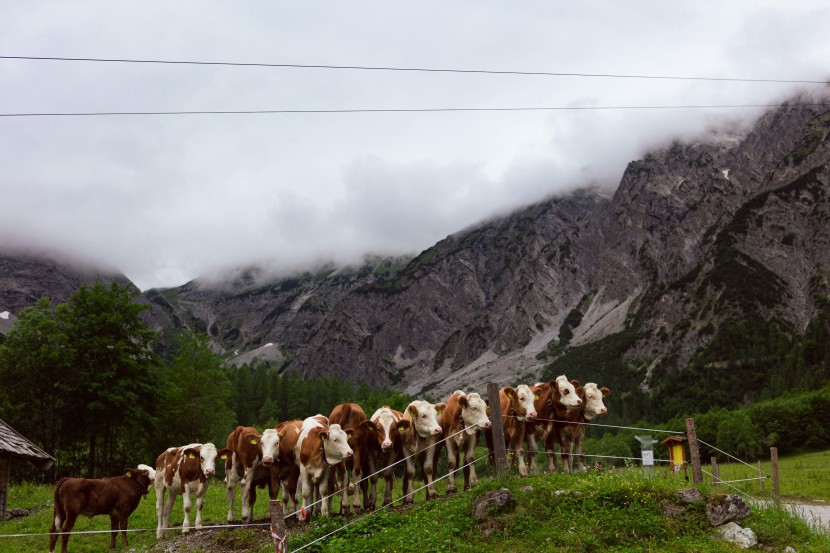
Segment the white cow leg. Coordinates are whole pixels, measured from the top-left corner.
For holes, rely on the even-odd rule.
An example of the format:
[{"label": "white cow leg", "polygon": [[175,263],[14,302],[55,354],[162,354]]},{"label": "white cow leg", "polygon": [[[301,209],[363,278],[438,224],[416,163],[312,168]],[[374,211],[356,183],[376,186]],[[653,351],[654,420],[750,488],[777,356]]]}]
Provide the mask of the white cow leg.
[{"label": "white cow leg", "polygon": [[202,507],[204,502],[204,498],[206,491],[206,485],[201,487],[196,497],[196,511],[195,526],[196,530],[200,530],[202,527]]},{"label": "white cow leg", "polygon": [[[228,523],[234,523],[234,513],[233,511],[235,499],[235,492],[236,486],[230,477],[228,477],[227,490],[228,507],[227,520]],[[243,504],[243,511],[244,509],[244,502]]]},{"label": "white cow leg", "polygon": [[467,443],[467,447],[464,460],[465,465],[470,464],[465,470],[465,484],[464,489],[467,490],[478,485],[478,480],[475,468],[475,447],[476,443],[474,439],[470,439]]},{"label": "white cow leg", "polygon": [[535,434],[531,432],[532,433],[527,434],[527,458],[530,471],[534,473],[538,471],[537,462],[537,456],[538,448]]},{"label": "white cow leg", "polygon": [[447,481],[448,481],[447,494],[457,492],[455,480],[456,476],[456,471],[458,464],[458,449],[454,441],[451,439],[446,441],[445,445],[446,445],[448,469],[448,474]]},{"label": "white cow leg", "polygon": [[164,529],[166,525],[164,514],[165,510],[164,500],[165,492],[162,486],[161,492],[157,486],[156,491],[156,504],[157,526],[156,538],[160,539],[164,537]]},{"label": "white cow leg", "polygon": [[409,457],[405,463],[406,464],[402,490],[404,495],[403,500],[403,504],[412,504],[414,501],[414,489],[415,467],[413,458]]}]

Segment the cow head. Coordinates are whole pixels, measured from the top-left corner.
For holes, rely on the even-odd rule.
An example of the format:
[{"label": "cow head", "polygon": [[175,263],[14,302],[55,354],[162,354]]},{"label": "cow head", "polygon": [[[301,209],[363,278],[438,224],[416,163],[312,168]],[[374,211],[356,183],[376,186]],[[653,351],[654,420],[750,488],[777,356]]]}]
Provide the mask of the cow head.
[{"label": "cow head", "polygon": [[[525,422],[536,418],[537,414],[534,403],[536,396],[528,385],[523,384],[514,388],[509,386],[502,389],[506,396],[510,401],[510,408],[519,421]],[[511,413],[503,413],[503,415],[508,415]]]},{"label": "cow head", "polygon": [[155,470],[148,466],[142,464],[135,468],[125,468],[123,473],[125,477],[133,479],[140,487],[143,491],[143,495],[146,497],[153,485],[155,477]]},{"label": "cow head", "polygon": [[262,453],[262,463],[265,467],[269,467],[278,458],[279,452],[279,435],[277,429],[271,428],[264,430],[260,438],[260,442]]},{"label": "cow head", "polygon": [[554,392],[554,401],[561,405],[568,411],[578,408],[582,405],[582,401],[579,396],[575,387],[579,385],[578,381],[568,381],[567,376],[561,375],[554,380],[551,384]]},{"label": "cow head", "polygon": [[392,411],[391,407],[385,406],[376,411],[370,420],[375,426],[374,432],[381,450],[384,452],[392,450],[399,432],[404,430],[409,427],[411,421],[402,419]]},{"label": "cow head", "polygon": [[442,434],[442,429],[438,421],[438,415],[443,411],[446,406],[444,403],[434,404],[421,400],[415,400],[408,405],[406,413],[410,418],[415,429],[419,436],[423,438],[431,436],[438,436]]},{"label": "cow head", "polygon": [[460,395],[459,400],[459,404],[461,408],[461,417],[466,427],[466,432],[471,435],[475,433],[479,429],[487,429],[491,427],[491,422],[488,417],[487,409],[487,405],[478,393],[472,393],[468,395]]},{"label": "cow head", "polygon": [[598,416],[602,416],[607,414],[607,410],[602,399],[610,394],[610,390],[606,387],[599,388],[596,383],[588,383],[583,387],[584,402],[585,400],[584,415],[585,419],[589,421]]},{"label": "cow head", "polygon": [[323,448],[327,462],[331,465],[335,465],[353,456],[353,451],[347,441],[353,436],[353,429],[344,429],[338,424],[331,424],[327,430],[321,430],[318,435],[323,444]]},{"label": "cow head", "polygon": [[218,451],[213,443],[207,443],[199,445],[189,446],[183,450],[183,454],[187,459],[192,460],[198,459],[199,466],[202,474],[207,478],[212,477],[215,473],[215,465],[217,457],[224,461],[233,452],[225,447]]}]

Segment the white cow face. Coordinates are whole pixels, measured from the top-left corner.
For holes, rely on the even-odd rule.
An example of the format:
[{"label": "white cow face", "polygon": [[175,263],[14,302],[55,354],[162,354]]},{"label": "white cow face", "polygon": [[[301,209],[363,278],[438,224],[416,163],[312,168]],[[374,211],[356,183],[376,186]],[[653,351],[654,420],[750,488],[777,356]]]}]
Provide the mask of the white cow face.
[{"label": "white cow face", "polygon": [[442,429],[438,421],[438,414],[443,411],[445,404],[441,403],[433,405],[426,401],[420,400],[414,400],[407,408],[407,413],[411,419],[417,433],[423,438],[431,436],[438,436],[442,434]]},{"label": "white cow face", "polygon": [[408,426],[410,421],[397,421],[398,418],[389,407],[382,407],[375,412],[371,419],[375,426],[375,432],[377,439],[382,451],[386,452],[390,450],[394,447],[394,440],[397,435],[397,424]]},{"label": "white cow face", "polygon": [[189,457],[194,456],[198,456],[200,461],[200,468],[205,477],[210,478],[215,474],[215,465],[218,456],[222,460],[226,459],[229,452],[226,448],[218,451],[213,443],[207,443],[200,446],[196,445],[195,447],[190,446],[182,452]]},{"label": "white cow face", "polygon": [[557,377],[554,383],[558,391],[559,399],[560,403],[569,411],[579,407],[582,405],[582,400],[580,399],[574,386],[563,374],[562,376]]},{"label": "white cow face", "polygon": [[279,435],[276,429],[271,428],[263,431],[260,441],[262,452],[262,462],[264,466],[269,467],[277,458],[279,454]]},{"label": "white cow face", "polygon": [[536,398],[534,393],[528,385],[522,384],[514,388],[515,398],[511,398],[513,402],[515,412],[519,421],[528,421],[536,418],[537,414],[534,402]]},{"label": "white cow face", "polygon": [[585,408],[584,416],[586,420],[591,420],[598,416],[602,416],[607,414],[607,410],[602,399],[610,394],[610,390],[606,387],[598,388],[597,384],[593,383],[588,383],[584,385]]},{"label": "white cow face", "polygon": [[337,464],[353,456],[353,451],[349,445],[348,441],[352,434],[352,430],[343,430],[339,424],[333,424],[329,426],[328,431],[324,431],[320,433],[320,439],[322,440],[327,462],[332,465]]},{"label": "white cow face", "polygon": [[475,434],[478,429],[487,429],[491,427],[491,422],[487,415],[487,406],[485,402],[478,393],[472,393],[459,397],[459,403],[461,407],[461,416],[466,427],[466,432],[471,435]]}]

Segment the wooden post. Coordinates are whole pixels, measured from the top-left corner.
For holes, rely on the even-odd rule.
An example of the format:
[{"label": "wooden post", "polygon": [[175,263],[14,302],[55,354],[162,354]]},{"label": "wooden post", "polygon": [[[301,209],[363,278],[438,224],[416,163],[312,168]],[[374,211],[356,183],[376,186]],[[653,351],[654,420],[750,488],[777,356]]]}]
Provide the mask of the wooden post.
[{"label": "wooden post", "polygon": [[761,461],[759,459],[758,464],[759,481],[760,485],[760,493],[764,493],[765,489],[764,480]]},{"label": "wooden post", "polygon": [[719,468],[716,457],[711,457],[711,464],[713,477],[714,485],[719,488],[721,483]]},{"label": "wooden post", "polygon": [[497,384],[492,382],[487,384],[487,390],[491,415],[494,461],[494,474],[496,478],[506,474],[508,470],[507,456],[499,394],[499,390]]},{"label": "wooden post", "polygon": [[10,477],[10,457],[2,454],[0,454],[0,520],[4,519],[6,514],[7,506],[8,489]]},{"label": "wooden post", "polygon": [[275,553],[288,553],[287,542],[287,530],[285,522],[283,508],[281,502],[277,500],[270,500],[269,504],[270,518],[270,528],[271,536],[274,541]]},{"label": "wooden post", "polygon": [[773,497],[775,501],[780,501],[780,482],[779,477],[778,454],[777,447],[771,447],[770,449],[772,468],[773,490]]},{"label": "wooden post", "polygon": [[703,476],[699,450],[696,435],[694,421],[691,417],[686,419],[687,436],[689,445],[690,459],[694,484],[701,484],[703,481]]}]

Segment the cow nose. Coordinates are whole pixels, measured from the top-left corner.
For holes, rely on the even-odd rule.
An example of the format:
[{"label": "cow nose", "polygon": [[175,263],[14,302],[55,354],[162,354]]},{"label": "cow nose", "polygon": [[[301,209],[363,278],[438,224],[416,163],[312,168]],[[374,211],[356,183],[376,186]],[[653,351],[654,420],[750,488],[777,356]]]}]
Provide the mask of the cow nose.
[{"label": "cow nose", "polygon": [[532,411],[528,413],[528,418],[535,418],[537,415],[536,411]]},{"label": "cow nose", "polygon": [[351,458],[353,456],[353,452],[354,451],[350,450],[346,452],[346,458]]},{"label": "cow nose", "polygon": [[213,469],[208,468],[204,470],[205,474],[205,475],[209,477],[209,476],[214,475],[212,474],[216,471]]},{"label": "cow nose", "polygon": [[384,441],[382,444],[382,449],[385,450],[386,450],[392,447],[392,442],[390,441]]},{"label": "cow nose", "polygon": [[606,408],[603,408],[600,410],[600,414],[605,414],[607,413],[607,409]]},{"label": "cow nose", "polygon": [[435,436],[442,434],[442,430],[440,427],[436,427],[433,431],[433,435],[437,435]]},{"label": "cow nose", "polygon": [[487,429],[491,428],[491,423],[488,419],[483,425],[483,428]]},{"label": "cow nose", "polygon": [[263,464],[268,465],[270,465],[273,461],[273,457],[269,455],[270,456],[264,456],[263,459]]}]

